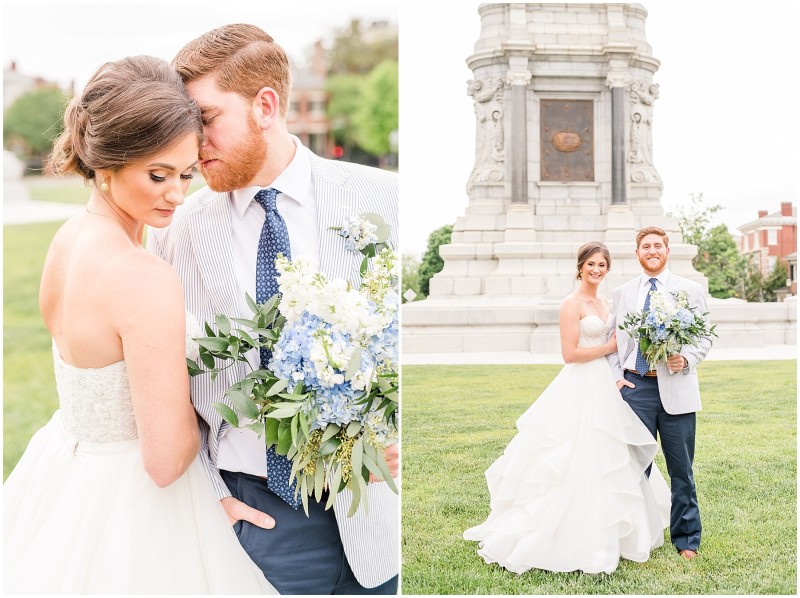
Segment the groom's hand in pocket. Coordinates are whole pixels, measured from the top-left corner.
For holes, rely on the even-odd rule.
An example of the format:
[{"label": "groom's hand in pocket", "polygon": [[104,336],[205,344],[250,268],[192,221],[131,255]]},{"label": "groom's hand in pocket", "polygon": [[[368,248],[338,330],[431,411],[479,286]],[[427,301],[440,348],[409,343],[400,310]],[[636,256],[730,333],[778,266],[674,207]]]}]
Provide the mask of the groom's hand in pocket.
[{"label": "groom's hand in pocket", "polygon": [[[384,458],[387,464],[391,478],[396,478],[399,471],[399,444],[394,444],[387,447],[384,451]],[[378,477],[373,474],[370,474],[369,482],[378,482],[383,481],[383,478]]]},{"label": "groom's hand in pocket", "polygon": [[265,513],[254,508],[231,496],[220,500],[232,526],[239,520],[247,521],[255,526],[267,529],[271,529],[275,527],[275,522],[273,518]]},{"label": "groom's hand in pocket", "polygon": [[617,386],[620,391],[621,391],[623,387],[635,388],[635,385],[632,383],[623,378],[617,381]]}]

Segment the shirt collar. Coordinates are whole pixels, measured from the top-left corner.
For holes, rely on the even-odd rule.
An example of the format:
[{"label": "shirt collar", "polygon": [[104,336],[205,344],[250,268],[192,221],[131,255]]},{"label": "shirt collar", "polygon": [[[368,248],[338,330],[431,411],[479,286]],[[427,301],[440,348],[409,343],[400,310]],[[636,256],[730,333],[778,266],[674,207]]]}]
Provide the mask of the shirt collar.
[{"label": "shirt collar", "polygon": [[640,286],[650,286],[650,278],[656,278],[663,289],[665,288],[669,277],[669,272],[666,268],[660,273],[654,277],[650,276],[646,273],[642,273],[641,277]]},{"label": "shirt collar", "polygon": [[[286,196],[302,206],[307,200],[311,183],[311,160],[308,151],[296,136],[289,135],[296,147],[295,155],[289,164],[270,185],[280,191],[281,196]],[[254,199],[255,195],[265,187],[252,186],[235,190],[231,193],[233,207],[241,217]]]}]

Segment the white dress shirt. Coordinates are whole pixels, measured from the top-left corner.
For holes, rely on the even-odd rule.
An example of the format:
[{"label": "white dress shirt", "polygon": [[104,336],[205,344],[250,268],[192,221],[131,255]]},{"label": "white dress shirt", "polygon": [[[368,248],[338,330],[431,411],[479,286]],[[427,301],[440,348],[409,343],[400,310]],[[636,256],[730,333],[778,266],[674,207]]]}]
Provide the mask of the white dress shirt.
[{"label": "white dress shirt", "polygon": [[[656,278],[656,291],[664,292],[669,275],[669,271],[665,268],[661,273],[654,277],[642,272],[640,280],[639,289],[637,297],[637,311],[642,312],[646,297],[651,288],[650,278]],[[636,370],[636,361],[637,351],[632,351],[628,356],[623,366],[624,369]]]},{"label": "white dress shirt", "polygon": [[[279,191],[276,201],[278,211],[286,222],[293,259],[303,254],[319,264],[319,236],[317,216],[317,206],[311,175],[311,160],[308,149],[304,147],[296,137],[292,137],[296,147],[295,155],[289,165],[273,182],[271,186]],[[253,198],[263,187],[254,186],[234,191],[230,194],[231,233],[234,276],[236,280],[236,289],[238,317],[251,317],[252,313],[246,302],[245,292],[255,299],[255,276],[258,244],[265,217],[264,209]],[[220,442],[217,464],[219,469],[264,476],[266,472],[265,441],[249,428],[227,428]],[[251,364],[258,364],[258,354],[254,349],[248,357]]]}]

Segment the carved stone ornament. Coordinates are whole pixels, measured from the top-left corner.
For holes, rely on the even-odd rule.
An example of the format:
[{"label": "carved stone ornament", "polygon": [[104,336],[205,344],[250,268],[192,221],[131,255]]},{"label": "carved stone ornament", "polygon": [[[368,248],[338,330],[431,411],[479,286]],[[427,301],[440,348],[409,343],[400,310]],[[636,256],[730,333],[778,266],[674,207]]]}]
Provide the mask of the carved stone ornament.
[{"label": "carved stone ornament", "polygon": [[469,194],[476,184],[494,184],[502,181],[504,177],[504,164],[505,160],[504,143],[504,111],[503,107],[504,81],[499,77],[485,77],[469,81],[467,94],[473,98],[476,117],[476,162],[471,173],[466,186]]},{"label": "carved stone ornament", "polygon": [[652,150],[652,131],[653,105],[659,94],[659,85],[641,80],[631,81],[628,87],[630,102],[630,130],[629,139],[628,162],[631,166],[629,170],[631,181],[639,183],[657,183],[661,188],[662,182],[659,175],[654,166]]}]

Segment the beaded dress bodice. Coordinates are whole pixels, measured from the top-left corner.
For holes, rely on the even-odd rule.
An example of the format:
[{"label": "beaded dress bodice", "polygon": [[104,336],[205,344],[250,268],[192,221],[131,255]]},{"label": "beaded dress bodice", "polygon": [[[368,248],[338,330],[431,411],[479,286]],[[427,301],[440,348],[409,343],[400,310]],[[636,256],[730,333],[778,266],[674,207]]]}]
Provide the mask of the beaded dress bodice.
[{"label": "beaded dress bodice", "polygon": [[[53,353],[55,377],[59,400],[61,420],[66,432],[78,442],[105,443],[127,441],[138,437],[136,422],[125,361],[121,361],[99,368],[78,368],[64,362],[53,341]],[[191,315],[187,313],[186,356],[195,360],[198,354],[197,343],[191,338],[199,335],[199,327]]]},{"label": "beaded dress bodice", "polygon": [[610,320],[605,322],[598,316],[593,315],[582,318],[579,322],[579,336],[578,347],[593,347],[603,345],[606,341],[607,334],[610,324]]}]

